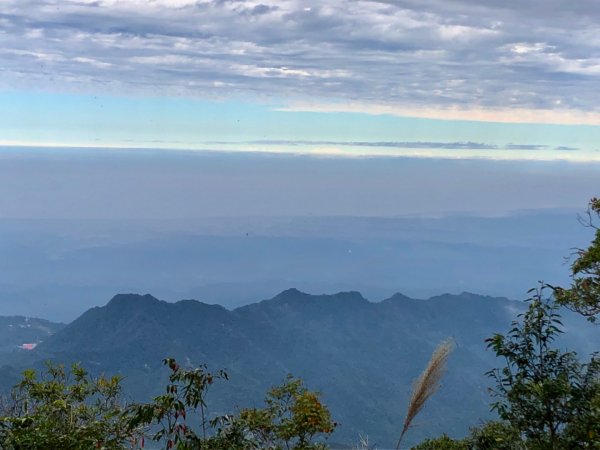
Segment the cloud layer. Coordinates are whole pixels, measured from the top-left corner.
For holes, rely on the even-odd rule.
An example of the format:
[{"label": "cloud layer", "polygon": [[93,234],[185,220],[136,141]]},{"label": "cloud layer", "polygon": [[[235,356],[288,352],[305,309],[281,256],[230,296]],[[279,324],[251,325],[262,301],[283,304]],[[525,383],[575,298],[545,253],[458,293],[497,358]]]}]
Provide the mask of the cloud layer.
[{"label": "cloud layer", "polygon": [[[491,144],[479,142],[435,142],[413,141],[314,141],[298,140],[294,141],[284,140],[258,140],[256,141],[240,142],[239,144],[244,144],[288,146],[314,146],[371,147],[409,149],[438,149],[461,150],[543,150],[550,149],[550,146],[542,144],[507,144],[502,146],[495,144]],[[576,147],[556,146],[553,150],[569,151],[580,150]],[[237,142],[217,141],[215,142],[208,142],[208,144],[237,144]]]},{"label": "cloud layer", "polygon": [[337,102],[409,112],[411,108],[454,110],[554,111],[561,117],[575,116],[574,122],[595,122],[600,111],[600,11],[595,0],[562,1],[556,0],[503,1],[487,0],[364,0],[360,1],[238,0],[0,0],[0,88],[144,95],[182,95],[203,98],[245,97],[280,104],[310,102],[328,104]]}]

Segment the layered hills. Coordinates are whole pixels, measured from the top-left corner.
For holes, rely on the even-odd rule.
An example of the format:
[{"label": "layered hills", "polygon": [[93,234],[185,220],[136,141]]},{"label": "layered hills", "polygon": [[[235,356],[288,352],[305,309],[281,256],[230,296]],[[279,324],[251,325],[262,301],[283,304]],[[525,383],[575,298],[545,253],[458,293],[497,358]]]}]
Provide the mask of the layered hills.
[{"label": "layered hills", "polygon": [[369,302],[359,292],[343,292],[333,295],[310,295],[290,288],[271,299],[232,310],[191,300],[168,303],[149,295],[116,295],[106,306],[93,308],[65,327],[56,331],[28,354],[30,366],[49,359],[67,363],[78,361],[93,372],[119,373],[125,376],[124,384],[128,396],[137,400],[146,400],[162,391],[168,373],[160,363],[165,356],[175,357],[184,365],[194,366],[205,363],[213,370],[225,368],[231,379],[210,391],[208,400],[212,413],[217,414],[245,406],[260,405],[265,391],[291,374],[303,378],[309,387],[319,391],[340,425],[332,440],[348,444],[357,442],[359,435],[368,435],[370,442],[381,448],[390,447],[399,432],[412,383],[426,364],[435,346],[444,339],[452,338],[456,344],[442,388],[420,416],[409,440],[415,441],[444,432],[460,435],[489,416],[488,380],[483,373],[501,364],[486,348],[484,340],[495,332],[504,331],[524,304],[503,298],[488,297],[467,293],[437,296],[426,300],[413,299],[399,294],[378,303]]}]

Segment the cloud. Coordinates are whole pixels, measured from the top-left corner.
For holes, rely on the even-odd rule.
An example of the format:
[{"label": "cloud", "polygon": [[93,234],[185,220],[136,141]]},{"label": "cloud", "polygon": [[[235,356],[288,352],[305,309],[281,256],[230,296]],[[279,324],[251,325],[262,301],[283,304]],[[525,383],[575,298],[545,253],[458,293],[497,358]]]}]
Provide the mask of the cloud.
[{"label": "cloud", "polygon": [[548,148],[548,146],[546,145],[530,144],[508,144],[503,148],[510,150],[543,150]]},{"label": "cloud", "polygon": [[[401,148],[410,149],[446,149],[491,150],[495,150],[504,148],[509,149],[525,149],[529,150],[547,147],[542,145],[521,145],[521,146],[510,144],[504,147],[493,144],[474,142],[434,142],[412,141],[327,141],[305,140],[254,140],[256,141],[236,142],[238,144],[263,145],[269,146],[273,145],[280,146],[310,146],[327,147],[332,146],[334,149],[336,146],[359,147]],[[237,144],[230,142],[217,141],[219,142],[207,142],[207,144]]]},{"label": "cloud", "polygon": [[434,117],[449,113],[452,119],[582,123],[598,124],[600,115],[600,9],[595,1],[531,0],[527,1],[415,0],[389,1],[381,0],[331,1],[266,0],[1,0],[0,88],[98,92],[122,95],[183,95],[201,98],[250,97],[273,103],[298,109],[298,105],[339,105],[368,112],[377,109],[403,115]]},{"label": "cloud", "polygon": [[503,145],[469,141],[463,142],[443,142],[411,141],[334,141],[312,140],[254,140],[252,141],[211,141],[204,143],[208,145],[252,145],[267,146],[290,147],[314,147],[313,151],[321,149],[335,149],[339,153],[344,152],[338,147],[356,147],[379,148],[404,149],[477,150],[519,150],[528,151],[547,150],[551,149],[561,151],[575,151],[580,149],[576,147],[564,146],[557,146],[551,147],[545,144],[518,144],[510,143]]},{"label": "cloud", "polygon": [[600,111],[558,108],[554,109],[538,109],[515,107],[510,108],[492,106],[485,108],[480,106],[467,104],[461,105],[424,105],[420,104],[404,105],[392,105],[384,103],[367,102],[337,101],[328,103],[317,99],[313,101],[296,101],[277,109],[284,111],[311,112],[330,112],[363,113],[374,115],[386,115],[447,120],[461,120],[483,122],[528,123],[562,124],[569,125],[600,125]]}]

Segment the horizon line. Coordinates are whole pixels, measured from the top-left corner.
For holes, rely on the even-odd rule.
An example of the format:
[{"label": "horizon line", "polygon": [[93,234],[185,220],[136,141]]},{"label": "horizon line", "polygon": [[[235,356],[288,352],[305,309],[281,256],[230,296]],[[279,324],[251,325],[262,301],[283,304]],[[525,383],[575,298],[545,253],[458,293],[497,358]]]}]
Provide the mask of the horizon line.
[{"label": "horizon line", "polygon": [[[340,147],[391,148],[403,150],[394,153],[388,152],[369,153],[343,150],[339,148],[315,148],[303,150],[299,146],[312,142],[318,145],[324,141],[290,141],[278,141],[295,149],[293,151],[276,148],[268,148],[280,144],[276,141],[266,141],[262,144],[267,148],[229,148],[214,149],[197,146],[183,146],[179,147],[159,146],[127,145],[112,143],[102,144],[86,142],[82,143],[69,143],[6,141],[0,140],[0,153],[6,150],[65,150],[70,151],[81,150],[145,152],[177,153],[190,155],[195,153],[214,154],[292,157],[308,157],[318,159],[408,159],[460,161],[469,160],[475,161],[520,162],[558,162],[579,164],[600,163],[600,151],[596,149],[592,150],[569,149],[515,148],[520,144],[507,144],[503,147],[491,148],[485,144],[475,148],[464,148],[442,147],[445,143],[441,142],[439,147],[434,147],[435,142],[428,142],[433,146],[419,147],[424,141],[406,141],[397,146],[387,145],[385,141],[337,142]],[[257,146],[259,141],[242,141],[238,142],[214,141],[215,145],[241,146],[250,143]],[[469,144],[469,141],[458,141],[453,144]],[[515,154],[515,152],[530,152],[530,154]],[[408,147],[409,143],[415,143],[415,148]],[[551,155],[555,151],[558,155]]]}]

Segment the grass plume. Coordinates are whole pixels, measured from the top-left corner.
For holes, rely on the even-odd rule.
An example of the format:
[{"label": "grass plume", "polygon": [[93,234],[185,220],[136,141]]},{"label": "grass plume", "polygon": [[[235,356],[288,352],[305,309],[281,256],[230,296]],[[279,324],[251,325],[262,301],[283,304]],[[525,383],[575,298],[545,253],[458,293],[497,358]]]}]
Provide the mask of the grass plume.
[{"label": "grass plume", "polygon": [[453,341],[449,340],[445,340],[439,344],[433,353],[429,363],[414,384],[402,430],[395,450],[400,450],[400,445],[404,436],[410,427],[414,419],[422,409],[427,401],[440,387],[440,383],[446,369],[446,362],[454,347]]}]

